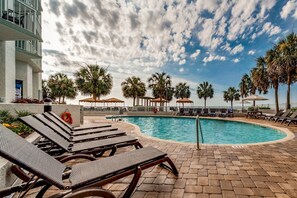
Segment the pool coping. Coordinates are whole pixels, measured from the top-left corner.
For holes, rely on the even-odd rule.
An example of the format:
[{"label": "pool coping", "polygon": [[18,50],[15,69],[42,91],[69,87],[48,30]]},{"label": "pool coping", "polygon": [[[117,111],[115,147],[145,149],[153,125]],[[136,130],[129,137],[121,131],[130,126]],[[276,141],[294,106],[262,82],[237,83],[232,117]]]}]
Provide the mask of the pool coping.
[{"label": "pool coping", "polygon": [[[234,120],[230,118],[209,117],[199,117],[205,119],[210,119],[227,121],[238,122],[256,125],[260,126],[274,129],[282,132],[286,134],[286,137],[285,137],[281,139],[272,141],[255,143],[234,144],[212,144],[200,143],[201,146],[255,146],[260,145],[275,144],[291,140],[296,137],[295,136],[293,132],[287,128],[281,127],[271,126],[271,125],[254,122],[252,121]],[[198,143],[182,142],[172,140],[168,140],[162,139],[155,137],[150,136],[143,133],[142,133],[140,128],[138,125],[127,122],[124,123],[134,126],[135,130],[133,131],[143,137],[154,140],[172,143],[177,143],[185,145],[190,145],[192,146],[197,144]],[[185,118],[194,119],[197,117],[191,116],[182,116],[154,115],[139,115],[142,117],[160,117],[181,118]],[[128,116],[130,115],[126,115],[122,117],[135,117],[134,115]],[[123,116],[118,116],[121,117]]]}]

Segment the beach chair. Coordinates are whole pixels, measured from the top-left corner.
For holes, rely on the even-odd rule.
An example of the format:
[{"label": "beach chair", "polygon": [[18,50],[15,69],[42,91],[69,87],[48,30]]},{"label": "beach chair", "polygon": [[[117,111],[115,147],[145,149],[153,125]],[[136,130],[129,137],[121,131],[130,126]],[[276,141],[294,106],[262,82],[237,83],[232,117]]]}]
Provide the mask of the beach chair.
[{"label": "beach chair", "polygon": [[291,119],[291,121],[297,118],[297,110],[295,111],[288,117],[281,117],[276,121],[280,121],[282,125],[284,122],[288,122],[286,121],[290,122]]},{"label": "beach chair", "polygon": [[[62,124],[71,130],[74,131],[84,130],[95,129],[107,127],[108,127],[112,126],[110,124],[106,124],[93,126],[75,127],[73,127],[63,120],[58,115],[51,111],[44,114],[47,115],[48,115],[48,114],[52,116],[52,117],[47,116],[49,117],[49,120],[50,118],[53,122],[57,123]],[[55,119],[52,119],[53,118]]]},{"label": "beach chair", "polygon": [[269,114],[271,115],[267,114],[263,114],[259,116],[259,119],[268,120],[273,117],[278,116],[280,116],[284,113],[281,111],[279,111],[273,115]]},{"label": "beach chair", "polygon": [[225,108],[221,109],[220,110],[219,117],[227,117],[227,109],[223,109]]},{"label": "beach chair", "polygon": [[70,141],[75,142],[88,141],[98,139],[109,138],[117,136],[121,136],[126,134],[125,132],[117,130],[107,131],[98,133],[88,134],[78,135],[74,136],[71,134],[64,131],[59,127],[53,123],[49,121],[41,114],[37,114],[33,116],[30,117],[37,119],[37,123],[35,119],[26,119],[26,124],[33,125],[36,123],[39,125],[39,124],[43,124],[47,126],[64,138]]},{"label": "beach chair", "polygon": [[216,117],[216,113],[217,109],[210,109],[210,111],[209,115],[212,117]]},{"label": "beach chair", "polygon": [[91,141],[83,142],[74,142],[66,139],[62,137],[58,134],[53,131],[52,129],[45,125],[40,123],[40,122],[31,116],[27,116],[23,117],[20,117],[19,120],[47,139],[52,142],[53,147],[45,147],[46,151],[55,155],[60,155],[66,153],[76,154],[75,153],[91,154],[97,157],[101,156],[107,151],[111,149],[110,156],[114,155],[117,149],[117,148],[129,146],[135,146],[136,149],[143,148],[138,139],[131,136],[117,136],[112,138],[100,139]]},{"label": "beach chair", "polygon": [[285,118],[289,116],[291,112],[291,110],[288,110],[285,112],[280,116],[274,116],[269,119],[270,120],[277,122],[280,118]]},{"label": "beach chair", "polygon": [[209,109],[208,108],[204,108],[203,110],[202,108],[202,114],[200,115],[205,116],[209,116],[210,114],[209,113]]},{"label": "beach chair", "polygon": [[[134,151],[122,153],[114,156],[98,160],[90,158],[85,159],[94,160],[83,163],[78,163],[71,166],[67,166],[62,163],[81,157],[74,155],[70,157],[62,159],[61,162],[44,152],[3,126],[0,126],[0,156],[11,162],[17,166],[17,176],[24,181],[21,184],[17,183],[12,186],[0,189],[0,197],[4,197],[16,192],[20,193],[21,197],[25,197],[30,189],[37,189],[37,187],[41,187],[36,197],[44,197],[48,189],[52,186],[56,187],[58,192],[54,195],[57,197],[87,197],[94,196],[112,198],[116,197],[110,191],[102,189],[101,186],[112,182],[130,175],[134,175],[132,180],[123,197],[131,197],[132,194],[140,178],[142,171],[156,165],[160,165],[165,168],[169,169],[174,175],[178,176],[178,172],[174,164],[167,155],[167,154],[155,148],[151,147],[142,148]],[[22,169],[31,173],[27,175]]]},{"label": "beach chair", "polygon": [[200,108],[199,107],[196,111],[196,112],[195,116],[199,115],[200,117],[202,114],[202,109]]},{"label": "beach chair", "polygon": [[234,114],[233,109],[228,109],[227,112],[226,116],[229,117],[234,117]]},{"label": "beach chair", "polygon": [[73,130],[66,126],[56,119],[56,117],[51,114],[47,112],[48,113],[43,113],[43,114],[48,120],[52,122],[58,126],[63,130],[66,132],[75,136],[78,135],[90,134],[95,133],[107,131],[117,130],[117,128],[113,128],[110,124],[106,125],[102,125],[98,128],[87,128],[83,130]]}]

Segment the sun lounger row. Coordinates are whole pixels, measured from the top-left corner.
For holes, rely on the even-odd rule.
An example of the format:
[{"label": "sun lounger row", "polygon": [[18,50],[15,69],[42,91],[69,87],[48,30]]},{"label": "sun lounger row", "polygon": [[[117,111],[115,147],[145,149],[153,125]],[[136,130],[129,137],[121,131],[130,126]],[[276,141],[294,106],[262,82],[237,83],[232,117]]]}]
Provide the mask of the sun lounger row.
[{"label": "sun lounger row", "polygon": [[232,109],[220,108],[222,109],[206,108],[180,108],[178,113],[177,114],[177,115],[184,116],[197,116],[197,115],[202,116],[206,116],[217,117],[215,116],[224,117],[232,117],[234,116],[233,111]]},{"label": "sun lounger row", "polygon": [[274,115],[267,115],[260,113],[259,113],[253,117],[255,118],[268,120],[276,122],[280,122],[282,124],[287,124],[288,126],[292,123],[297,124],[297,111],[288,110],[284,112],[280,111],[278,112]]},{"label": "sun lounger row", "polygon": [[[61,190],[68,190],[59,193],[59,197],[82,197],[87,196],[116,197],[109,191],[99,187],[129,175],[135,175],[123,197],[130,197],[132,194],[140,178],[142,170],[158,165],[168,169],[177,176],[178,172],[175,166],[166,153],[152,147],[143,148],[138,139],[128,135],[110,125],[103,125],[96,127],[79,128],[73,128],[64,122],[56,115],[52,113],[46,113],[23,117],[20,120],[32,128],[41,135],[47,139],[43,147],[39,148],[31,144],[8,129],[1,125],[0,128],[0,155],[16,165],[10,170],[24,182],[14,186],[0,189],[0,197],[10,195],[11,193],[18,192],[23,196],[32,188],[42,187],[36,197],[43,197],[49,187],[54,186]],[[135,146],[136,150],[114,155],[118,147],[127,146]],[[69,167],[63,164],[67,161],[82,158],[88,160],[88,162],[75,164]],[[59,156],[51,157],[51,149],[61,151]],[[96,158],[102,156],[102,152],[110,150],[110,157],[102,158]],[[30,175],[23,171],[28,171]]]}]

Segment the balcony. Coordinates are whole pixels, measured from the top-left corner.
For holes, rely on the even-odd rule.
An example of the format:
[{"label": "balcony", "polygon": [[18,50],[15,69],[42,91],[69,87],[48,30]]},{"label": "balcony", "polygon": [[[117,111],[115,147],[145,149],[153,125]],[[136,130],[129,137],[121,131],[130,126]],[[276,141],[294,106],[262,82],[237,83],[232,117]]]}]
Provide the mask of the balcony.
[{"label": "balcony", "polygon": [[41,12],[40,1],[34,0],[0,0],[0,40],[37,40],[42,41],[41,36]]},{"label": "balcony", "polygon": [[42,59],[41,50],[41,44],[40,42],[35,40],[30,40],[32,41],[16,41],[16,59],[21,61],[29,63],[32,67],[35,72],[41,72],[41,57]]}]

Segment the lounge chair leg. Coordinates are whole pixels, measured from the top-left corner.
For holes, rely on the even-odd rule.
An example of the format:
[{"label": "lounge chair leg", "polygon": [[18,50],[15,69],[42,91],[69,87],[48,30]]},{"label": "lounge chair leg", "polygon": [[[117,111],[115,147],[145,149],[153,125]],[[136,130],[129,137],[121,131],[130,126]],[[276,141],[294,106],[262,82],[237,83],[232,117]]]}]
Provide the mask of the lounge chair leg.
[{"label": "lounge chair leg", "polygon": [[160,166],[171,171],[175,176],[179,176],[177,175],[179,174],[177,169],[176,167],[169,157],[166,157],[166,162],[171,166],[165,165],[167,164],[162,163],[158,166]]},{"label": "lounge chair leg", "polygon": [[142,172],[140,167],[138,166],[135,173],[130,185],[129,186],[124,195],[123,198],[127,198],[131,197],[132,194],[138,182]]},{"label": "lounge chair leg", "polygon": [[116,198],[114,194],[113,194],[109,191],[104,189],[96,188],[88,188],[86,189],[78,190],[65,196],[62,197],[65,198],[74,198],[89,197],[93,197],[91,196],[97,197],[112,198]]},{"label": "lounge chair leg", "polygon": [[109,156],[113,156],[117,150],[117,146],[113,146],[109,155]]},{"label": "lounge chair leg", "polygon": [[36,198],[42,198],[47,190],[53,185],[49,184],[47,185],[46,185],[40,190],[36,196]]},{"label": "lounge chair leg", "polygon": [[140,142],[137,142],[135,145],[135,147],[136,149],[143,148],[143,147]]}]

